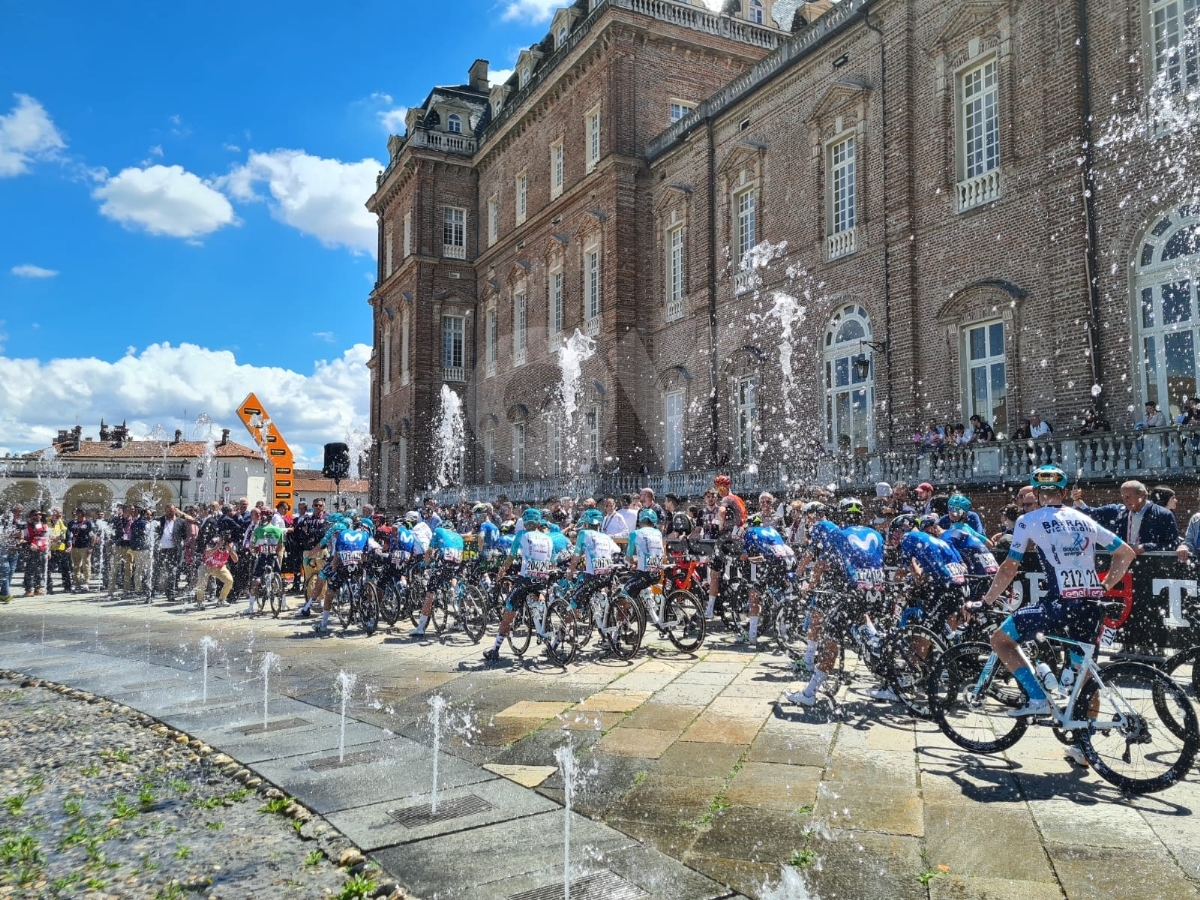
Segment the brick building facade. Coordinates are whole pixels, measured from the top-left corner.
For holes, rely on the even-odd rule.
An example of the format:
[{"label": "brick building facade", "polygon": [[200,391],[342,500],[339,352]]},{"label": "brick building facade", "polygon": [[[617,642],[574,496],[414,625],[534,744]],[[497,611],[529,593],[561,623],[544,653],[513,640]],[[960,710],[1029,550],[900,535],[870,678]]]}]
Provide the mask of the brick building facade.
[{"label": "brick building facade", "polygon": [[[1120,432],[1151,398],[1173,416],[1196,391],[1198,224],[1194,151],[1197,64],[1195,11],[1181,0],[1034,5],[1026,0],[859,0],[802,5],[786,24],[743,3],[723,15],[671,0],[582,0],[555,16],[546,40],[522,53],[510,83],[492,88],[479,61],[467,86],[435,89],[390,144],[391,162],[368,206],[380,216],[380,280],[371,296],[376,322],[372,409],[380,502],[393,506],[431,481],[433,428],[443,383],[462,394],[469,428],[461,475],[467,483],[503,483],[584,472],[665,473],[728,467],[785,481],[833,473],[857,482],[917,469],[913,434],[977,414],[1007,437],[1034,411],[1067,436],[1094,402]],[[563,414],[559,347],[576,329],[596,340],[595,354],[583,363],[574,416]],[[1145,446],[1110,443],[1017,453],[1076,455],[1137,469]],[[997,474],[1010,477],[1009,452],[997,450]],[[991,461],[971,459],[965,470],[991,474]]]}]

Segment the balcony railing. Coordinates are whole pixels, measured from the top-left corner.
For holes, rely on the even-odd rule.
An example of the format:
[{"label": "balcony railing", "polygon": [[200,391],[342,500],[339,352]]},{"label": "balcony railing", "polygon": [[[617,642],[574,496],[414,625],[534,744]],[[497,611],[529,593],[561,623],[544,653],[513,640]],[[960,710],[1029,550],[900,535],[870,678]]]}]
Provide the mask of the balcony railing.
[{"label": "balcony railing", "polygon": [[601,320],[599,315],[584,320],[583,334],[588,337],[597,337],[600,332],[600,326]]},{"label": "balcony railing", "polygon": [[958,211],[963,212],[976,207],[999,199],[1001,195],[1000,169],[994,169],[981,175],[959,182],[957,186]]},{"label": "balcony railing", "polygon": [[755,283],[755,270],[751,269],[740,268],[734,272],[734,291],[735,295],[740,295],[753,290]]},{"label": "balcony railing", "polygon": [[466,259],[466,249],[465,245],[449,244],[444,244],[442,254],[443,258],[458,259]]},{"label": "balcony railing", "polygon": [[843,231],[827,236],[827,258],[831,261],[854,253],[857,249],[856,236],[856,227],[852,227]]},{"label": "balcony railing", "polygon": [[464,367],[460,366],[451,366],[449,367],[443,367],[443,381],[448,382],[466,382],[466,371]]},{"label": "balcony railing", "polygon": [[477,141],[475,137],[467,134],[421,130],[415,130],[407,139],[407,146],[415,148],[425,148],[460,154],[470,155],[474,154],[477,148]]}]

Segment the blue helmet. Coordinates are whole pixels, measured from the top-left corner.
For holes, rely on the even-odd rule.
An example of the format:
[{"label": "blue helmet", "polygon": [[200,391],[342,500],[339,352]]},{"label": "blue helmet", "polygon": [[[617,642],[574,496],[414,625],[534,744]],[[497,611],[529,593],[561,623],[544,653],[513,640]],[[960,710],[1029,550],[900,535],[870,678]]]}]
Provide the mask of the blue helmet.
[{"label": "blue helmet", "polygon": [[953,512],[957,511],[965,513],[970,511],[972,507],[971,501],[963,494],[956,493],[950,496],[947,501],[948,511]]},{"label": "blue helmet", "polygon": [[1030,477],[1030,485],[1037,489],[1047,489],[1066,490],[1068,483],[1068,478],[1064,470],[1055,465],[1043,465],[1034,470]]},{"label": "blue helmet", "polygon": [[655,511],[651,509],[644,509],[639,512],[637,519],[639,524],[644,521],[649,523],[653,526],[657,526],[658,522],[658,517]]},{"label": "blue helmet", "polygon": [[588,509],[580,516],[579,525],[586,527],[599,527],[603,521],[603,515],[601,511],[597,509]]},{"label": "blue helmet", "polygon": [[525,525],[539,525],[544,521],[540,510],[534,507],[530,507],[523,512],[522,520]]}]

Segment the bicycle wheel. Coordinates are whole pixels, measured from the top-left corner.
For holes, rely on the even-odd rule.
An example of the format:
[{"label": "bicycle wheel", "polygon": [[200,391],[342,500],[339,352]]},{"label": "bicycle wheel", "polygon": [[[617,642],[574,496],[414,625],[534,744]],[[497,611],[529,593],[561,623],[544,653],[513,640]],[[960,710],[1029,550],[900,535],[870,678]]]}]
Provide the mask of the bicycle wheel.
[{"label": "bicycle wheel", "polygon": [[408,615],[413,626],[418,626],[427,588],[427,582],[425,574],[414,572],[410,573],[408,585]]},{"label": "bicycle wheel", "polygon": [[332,609],[342,629],[346,630],[350,624],[354,605],[352,585],[343,583],[334,594],[332,602]]},{"label": "bicycle wheel", "polygon": [[[1003,664],[992,660],[991,646],[980,643],[967,643],[953,648],[941,656],[929,667],[926,690],[932,718],[947,737],[960,747],[978,753],[998,753],[1014,745],[1027,730],[1029,720],[1011,718],[1006,714],[1011,707],[1011,699],[1007,693],[1015,687],[1024,698],[1024,692],[1016,681],[1006,682],[996,677],[998,672],[1005,674]],[[991,670],[981,684],[981,676],[989,662],[993,663]]]},{"label": "bicycle wheel", "polygon": [[[1135,794],[1153,793],[1168,788],[1184,777],[1194,762],[1200,743],[1196,714],[1186,693],[1170,676],[1150,666],[1134,662],[1116,662],[1100,668],[1102,687],[1092,678],[1083,687],[1075,704],[1073,718],[1090,720],[1092,724],[1076,733],[1079,746],[1097,774],[1124,792]],[[1093,718],[1089,711],[1098,699],[1098,712]],[[1181,726],[1179,735],[1169,722],[1170,718]],[[1098,723],[1118,723],[1115,727],[1096,727]],[[1165,706],[1167,715],[1160,713]]]},{"label": "bicycle wheel", "polygon": [[931,716],[927,686],[930,671],[946,647],[936,633],[921,625],[914,623],[886,635],[882,643],[881,653],[887,672],[886,681],[912,716],[928,720]]},{"label": "bicycle wheel", "polygon": [[267,594],[267,602],[274,619],[278,617],[283,608],[284,589],[281,575],[277,572],[272,572],[264,581],[264,590]]},{"label": "bicycle wheel", "polygon": [[739,585],[734,589],[722,589],[717,600],[718,613],[725,629],[735,634],[740,634],[748,623],[743,611],[748,599],[744,585]]},{"label": "bicycle wheel", "polygon": [[808,611],[797,599],[782,605],[776,615],[774,639],[780,650],[793,659],[798,659],[802,657],[806,648],[807,638],[806,624]]},{"label": "bicycle wheel", "polygon": [[[265,577],[260,579],[257,591],[254,597],[256,614],[261,614],[268,608],[269,596],[269,577]],[[254,586],[251,586],[252,591]]]},{"label": "bicycle wheel", "polygon": [[692,652],[700,648],[706,636],[706,623],[703,609],[690,591],[676,590],[667,597],[665,604],[664,622],[669,640],[679,651]]},{"label": "bicycle wheel", "polygon": [[547,653],[553,661],[564,667],[574,660],[577,650],[577,641],[574,617],[568,604],[560,599],[552,602],[547,610],[545,628]]},{"label": "bicycle wheel", "polygon": [[598,593],[579,603],[578,608],[574,610],[576,628],[577,648],[582,649],[589,643],[595,631],[595,609],[593,604],[597,602]]},{"label": "bicycle wheel", "polygon": [[377,628],[379,619],[379,592],[374,582],[367,582],[362,587],[359,598],[358,620],[367,636],[373,635]]},{"label": "bicycle wheel", "polygon": [[449,593],[454,589],[450,587],[443,587],[435,593],[430,615],[430,623],[439,635],[445,632],[449,624],[450,609],[453,601]]},{"label": "bicycle wheel", "polygon": [[639,620],[638,607],[628,596],[622,593],[617,595],[610,604],[606,621],[607,637],[611,648],[617,657],[624,660],[632,658],[640,648],[641,636],[643,628]]},{"label": "bicycle wheel", "polygon": [[462,589],[459,599],[459,608],[458,617],[468,637],[475,643],[479,643],[486,632],[487,626],[487,619],[484,607],[486,601],[483,592],[477,587],[473,585],[466,585]]},{"label": "bicycle wheel", "polygon": [[531,611],[527,606],[523,606],[514,618],[512,628],[507,637],[508,643],[515,656],[522,657],[529,646],[534,631]]},{"label": "bicycle wheel", "polygon": [[1163,670],[1180,684],[1185,690],[1190,691],[1193,700],[1200,699],[1200,644],[1186,649],[1170,657],[1163,665]]},{"label": "bicycle wheel", "polygon": [[387,624],[389,628],[394,626],[399,617],[400,612],[401,600],[399,589],[395,580],[389,580],[380,592],[378,605],[380,618]]}]

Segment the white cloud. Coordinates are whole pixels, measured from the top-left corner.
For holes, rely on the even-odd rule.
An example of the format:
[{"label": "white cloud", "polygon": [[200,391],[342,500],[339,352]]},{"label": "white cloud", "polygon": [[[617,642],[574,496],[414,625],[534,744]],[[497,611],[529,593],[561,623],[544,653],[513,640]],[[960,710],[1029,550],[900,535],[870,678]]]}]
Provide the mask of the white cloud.
[{"label": "white cloud", "polygon": [[328,331],[321,331],[319,332],[313,332],[313,337],[317,338],[326,342],[332,343],[335,339],[335,333]]},{"label": "white cloud", "polygon": [[374,254],[377,247],[377,226],[375,218],[364,208],[365,201],[374,192],[376,175],[384,166],[379,161],[369,158],[350,163],[310,155],[303,151],[279,149],[268,153],[252,152],[245,164],[235,168],[218,183],[236,199],[245,202],[265,199],[255,191],[258,183],[265,183],[271,198],[271,210],[275,218],[305,233],[316,237],[327,247],[343,246],[352,250]]},{"label": "white cloud", "polygon": [[405,130],[405,118],[408,111],[408,107],[395,107],[387,110],[382,110],[377,113],[378,120],[384,129],[388,134],[404,134]]},{"label": "white cloud", "polygon": [[50,158],[67,145],[41,103],[28,95],[16,94],[16,105],[10,113],[0,116],[0,178],[23,174],[29,170],[30,162]]},{"label": "white cloud", "polygon": [[[13,453],[47,446],[59,429],[82,422],[86,434],[94,434],[102,416],[109,422],[127,420],[135,436],[145,436],[158,423],[169,433],[181,428],[188,439],[192,437],[195,415],[205,411],[214,421],[215,429],[230,428],[234,440],[250,446],[251,439],[236,417],[235,408],[251,390],[260,398],[302,464],[319,461],[322,443],[343,439],[348,431],[366,429],[368,420],[370,347],[358,343],[334,359],[316,361],[311,373],[239,363],[232,352],[211,350],[194,345],[152,344],[139,353],[131,347],[125,357],[114,362],[91,358],[56,359],[48,362],[0,356],[0,433]],[[188,422],[179,417],[184,408],[192,419]]]},{"label": "white cloud", "polygon": [[205,235],[236,222],[233,209],[227,198],[208,182],[177,165],[171,166],[154,165],[146,168],[128,167],[93,191],[93,197],[101,202],[100,213],[130,228],[140,228],[152,234],[189,238]]},{"label": "white cloud", "polygon": [[510,68],[508,69],[497,69],[489,72],[489,82],[492,87],[502,84],[508,80],[513,75],[514,69]]},{"label": "white cloud", "polygon": [[161,145],[155,145],[149,148],[149,152],[152,156],[161,157],[165,154]]},{"label": "white cloud", "polygon": [[49,269],[31,264],[23,264],[12,267],[11,272],[13,275],[24,278],[53,278],[60,273],[56,270]]},{"label": "white cloud", "polygon": [[242,149],[238,145],[230,143],[223,143],[223,149],[229,152],[236,153],[240,153]]},{"label": "white cloud", "polygon": [[559,7],[566,5],[563,0],[511,0],[505,7],[501,18],[506,21],[517,21],[534,24],[548,21]]}]

